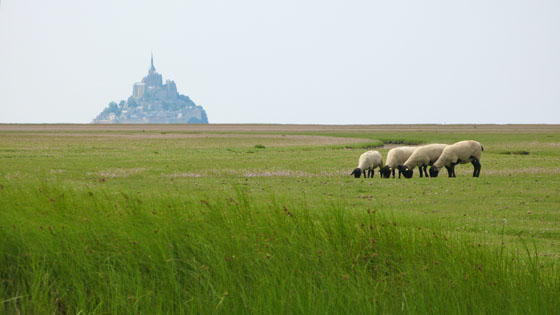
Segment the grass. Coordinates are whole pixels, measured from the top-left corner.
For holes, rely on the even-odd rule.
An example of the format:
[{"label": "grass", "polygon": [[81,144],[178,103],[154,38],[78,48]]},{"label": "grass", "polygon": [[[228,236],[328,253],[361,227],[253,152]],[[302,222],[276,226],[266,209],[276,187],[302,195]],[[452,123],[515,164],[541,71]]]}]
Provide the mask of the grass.
[{"label": "grass", "polygon": [[[0,313],[57,313],[389,313],[559,313],[560,277],[558,266],[560,235],[558,215],[560,158],[559,132],[485,131],[477,128],[476,133],[441,131],[350,132],[333,129],[320,132],[301,131],[308,144],[284,131],[289,137],[269,138],[270,132],[255,134],[222,133],[225,136],[178,138],[173,130],[145,130],[146,137],[120,131],[115,138],[92,132],[84,137],[73,136],[71,132],[49,134],[8,132],[0,134]],[[349,175],[363,149],[377,143],[379,139],[446,143],[458,139],[478,139],[484,144],[481,178],[473,179],[468,165],[457,169],[458,178],[394,180],[390,179],[353,179]],[[339,132],[341,137],[367,139],[360,143],[313,145],[315,136],[334,136]],[[503,155],[504,150],[530,150],[531,155]],[[260,142],[267,150],[254,148]],[[377,148],[385,156],[388,149]]]}]

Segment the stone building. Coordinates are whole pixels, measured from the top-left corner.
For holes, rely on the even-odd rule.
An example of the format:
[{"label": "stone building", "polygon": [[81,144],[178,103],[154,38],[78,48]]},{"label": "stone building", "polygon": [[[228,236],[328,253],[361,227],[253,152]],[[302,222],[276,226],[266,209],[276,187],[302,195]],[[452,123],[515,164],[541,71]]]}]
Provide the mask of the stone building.
[{"label": "stone building", "polygon": [[122,101],[118,104],[112,101],[93,121],[93,123],[208,123],[206,112],[202,107],[197,105],[187,96],[179,94],[175,82],[168,79],[163,85],[162,75],[156,72],[152,54],[150,67],[148,73],[140,82],[134,83],[132,96],[129,97],[127,101]]}]

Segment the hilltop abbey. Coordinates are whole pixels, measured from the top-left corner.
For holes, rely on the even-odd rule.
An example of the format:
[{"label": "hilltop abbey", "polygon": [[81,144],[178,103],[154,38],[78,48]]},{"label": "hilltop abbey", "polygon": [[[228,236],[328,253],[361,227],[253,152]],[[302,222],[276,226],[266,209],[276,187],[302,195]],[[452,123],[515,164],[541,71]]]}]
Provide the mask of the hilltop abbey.
[{"label": "hilltop abbey", "polygon": [[155,69],[152,54],[151,61],[151,65],[147,76],[133,85],[133,92],[127,101],[122,101],[118,104],[112,101],[93,121],[93,123],[154,123],[158,124],[173,123],[208,123],[206,112],[202,107],[197,105],[187,96],[178,93],[176,85],[174,81],[168,79],[164,85],[162,77]]}]

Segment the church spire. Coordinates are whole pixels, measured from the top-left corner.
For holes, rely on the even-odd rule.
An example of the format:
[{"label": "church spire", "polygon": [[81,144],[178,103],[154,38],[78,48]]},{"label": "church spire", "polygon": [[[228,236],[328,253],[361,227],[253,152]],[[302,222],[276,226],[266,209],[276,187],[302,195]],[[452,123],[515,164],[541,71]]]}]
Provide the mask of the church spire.
[{"label": "church spire", "polygon": [[153,61],[153,51],[151,54],[151,63],[150,72],[155,72],[155,69]]}]

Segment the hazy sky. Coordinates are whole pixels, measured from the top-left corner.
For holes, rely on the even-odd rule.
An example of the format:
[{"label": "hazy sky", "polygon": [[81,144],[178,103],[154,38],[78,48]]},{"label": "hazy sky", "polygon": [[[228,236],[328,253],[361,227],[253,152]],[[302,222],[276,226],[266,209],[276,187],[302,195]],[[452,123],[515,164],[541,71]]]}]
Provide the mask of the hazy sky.
[{"label": "hazy sky", "polygon": [[127,0],[0,0],[0,123],[88,123],[111,101],[119,101],[132,95],[132,85],[147,74],[152,50],[157,72],[177,83],[178,91],[205,108],[211,123],[310,123],[335,124],[426,123],[560,123],[560,0],[495,1],[481,0],[402,1],[254,0],[155,1]]}]

